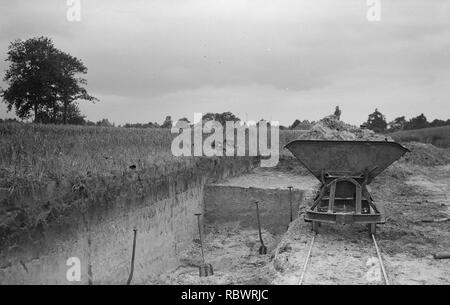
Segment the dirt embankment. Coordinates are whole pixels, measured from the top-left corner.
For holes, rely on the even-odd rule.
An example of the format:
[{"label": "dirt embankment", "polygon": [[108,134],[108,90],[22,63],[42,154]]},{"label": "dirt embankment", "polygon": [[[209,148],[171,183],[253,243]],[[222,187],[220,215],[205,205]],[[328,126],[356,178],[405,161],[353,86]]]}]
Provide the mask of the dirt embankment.
[{"label": "dirt embankment", "polygon": [[66,275],[67,267],[66,262],[69,257],[79,257],[82,265],[82,283],[125,283],[128,276],[133,232],[134,228],[138,229],[136,261],[134,282],[143,281],[149,274],[162,272],[176,263],[177,259],[176,254],[189,244],[196,232],[195,213],[202,210],[204,183],[218,181],[230,175],[241,174],[254,166],[253,159],[247,158],[208,158],[198,162],[196,166],[162,175],[146,171],[132,170],[121,174],[80,179],[75,185],[71,182],[59,184],[47,189],[30,190],[29,192],[15,192],[3,198],[0,229],[1,236],[0,267],[0,283],[30,283],[67,284]]}]

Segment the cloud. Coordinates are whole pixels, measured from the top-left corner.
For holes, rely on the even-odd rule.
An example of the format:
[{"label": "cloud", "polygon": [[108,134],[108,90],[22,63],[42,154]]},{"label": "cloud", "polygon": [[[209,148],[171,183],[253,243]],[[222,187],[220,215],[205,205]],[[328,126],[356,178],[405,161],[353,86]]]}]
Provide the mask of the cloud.
[{"label": "cloud", "polygon": [[[448,106],[442,107],[448,91],[442,84],[448,84],[450,60],[450,7],[446,1],[382,1],[382,22],[372,24],[366,20],[366,1],[356,0],[341,2],[326,0],[319,1],[289,0],[283,1],[245,0],[126,1],[110,0],[82,1],[82,23],[70,23],[65,20],[66,7],[64,1],[47,0],[38,2],[20,1],[0,4],[0,8],[5,17],[0,19],[0,56],[5,53],[10,40],[40,35],[51,36],[58,47],[82,59],[89,68],[87,79],[91,93],[103,98],[100,104],[82,106],[89,117],[114,117],[115,121],[159,120],[167,114],[180,112],[180,116],[186,116],[193,112],[188,105],[204,106],[206,112],[217,108],[243,114],[251,112],[268,118],[268,109],[279,108],[272,111],[286,124],[297,117],[316,119],[334,109],[335,104],[345,104],[350,122],[361,122],[373,108],[383,105],[388,113],[401,113],[400,104],[414,102],[406,111],[414,113],[426,112],[443,118],[450,115]],[[0,68],[5,69],[7,65],[2,61]],[[298,112],[290,113],[293,105]]]}]

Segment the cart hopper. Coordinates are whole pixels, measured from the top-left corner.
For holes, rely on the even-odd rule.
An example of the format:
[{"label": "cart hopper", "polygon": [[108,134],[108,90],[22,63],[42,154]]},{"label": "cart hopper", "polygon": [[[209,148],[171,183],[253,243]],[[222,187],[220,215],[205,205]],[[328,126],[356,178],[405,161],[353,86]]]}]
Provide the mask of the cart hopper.
[{"label": "cart hopper", "polygon": [[316,231],[320,222],[339,223],[343,224],[352,223],[362,223],[369,224],[374,231],[375,223],[384,223],[384,215],[381,215],[366,186],[386,168],[406,153],[408,149],[395,142],[381,141],[332,141],[310,140],[294,140],[285,146],[322,184],[312,206],[305,215],[305,221],[313,221],[313,227]]}]

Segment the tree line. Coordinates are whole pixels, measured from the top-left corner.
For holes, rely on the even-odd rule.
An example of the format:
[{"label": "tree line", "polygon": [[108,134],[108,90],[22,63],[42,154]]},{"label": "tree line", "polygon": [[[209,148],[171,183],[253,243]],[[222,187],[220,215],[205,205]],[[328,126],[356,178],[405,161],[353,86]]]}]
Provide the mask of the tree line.
[{"label": "tree line", "polygon": [[393,132],[403,130],[410,130],[426,128],[431,127],[437,127],[450,125],[450,119],[445,120],[435,119],[433,121],[429,122],[426,117],[423,113],[415,117],[413,117],[408,120],[403,116],[398,117],[393,120],[389,122],[386,121],[386,118],[377,108],[373,113],[369,114],[367,121],[362,124],[361,127],[370,129],[374,131],[379,133],[388,132]]}]

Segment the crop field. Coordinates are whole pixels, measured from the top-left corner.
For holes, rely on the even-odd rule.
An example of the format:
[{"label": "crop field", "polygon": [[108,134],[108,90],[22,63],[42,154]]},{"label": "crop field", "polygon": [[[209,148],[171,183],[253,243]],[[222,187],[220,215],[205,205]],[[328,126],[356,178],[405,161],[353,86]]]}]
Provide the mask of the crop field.
[{"label": "crop field", "polygon": [[[4,123],[0,125],[0,166],[1,170],[0,179],[4,181],[6,177],[24,178],[28,180],[39,181],[43,179],[54,179],[59,180],[64,178],[88,175],[101,175],[113,172],[125,170],[134,165],[139,170],[153,169],[157,168],[164,172],[164,167],[169,167],[169,164],[183,163],[187,166],[193,160],[189,158],[182,158],[173,156],[170,149],[172,140],[176,134],[171,134],[170,129],[151,129],[117,128],[26,124]],[[283,145],[296,138],[301,131],[281,131],[280,136],[280,150],[283,151]]]},{"label": "crop field", "polygon": [[41,182],[47,180],[61,180],[80,176],[101,175],[127,169],[131,166],[139,169],[162,168],[170,163],[191,162],[185,158],[181,160],[172,156],[170,152],[170,145],[172,137],[170,130],[160,129],[136,129],[114,128],[67,126],[4,123],[0,125],[0,175],[1,187],[11,187],[15,181],[24,180],[30,182]]},{"label": "crop field", "polygon": [[450,126],[443,126],[439,127],[435,127],[413,130],[407,130],[395,132],[389,135],[397,141],[402,142],[415,142],[430,143],[436,146],[441,147],[450,147]]}]

